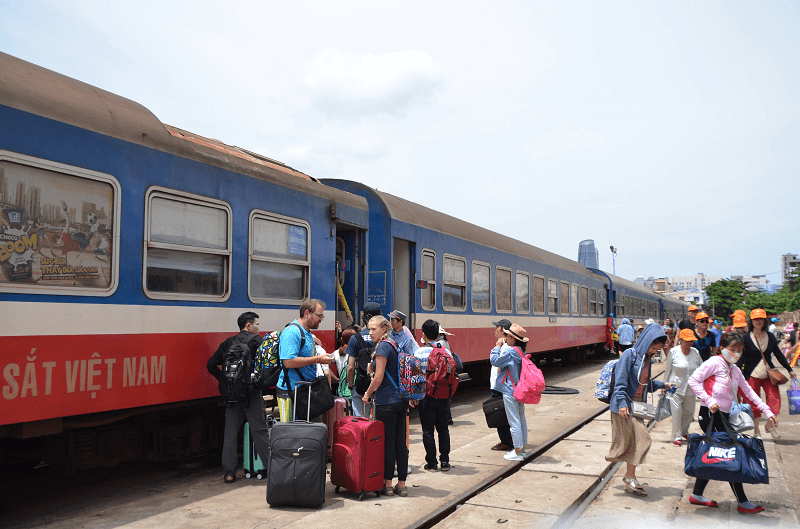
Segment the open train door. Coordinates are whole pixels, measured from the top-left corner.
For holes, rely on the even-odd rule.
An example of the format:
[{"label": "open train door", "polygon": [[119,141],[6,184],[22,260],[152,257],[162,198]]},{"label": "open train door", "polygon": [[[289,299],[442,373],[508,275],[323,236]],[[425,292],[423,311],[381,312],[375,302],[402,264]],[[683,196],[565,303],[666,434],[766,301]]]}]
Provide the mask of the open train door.
[{"label": "open train door", "polygon": [[415,243],[394,237],[393,242],[393,250],[392,305],[391,310],[399,310],[408,316],[406,324],[413,334],[417,327],[415,315],[416,300],[414,259]]},{"label": "open train door", "polygon": [[[336,320],[340,322],[343,329],[354,323],[361,325],[360,315],[364,302],[364,281],[366,260],[364,259],[365,237],[366,231],[362,229],[343,224],[337,223],[336,228],[336,277],[337,287]],[[348,313],[352,319],[348,318]]]}]

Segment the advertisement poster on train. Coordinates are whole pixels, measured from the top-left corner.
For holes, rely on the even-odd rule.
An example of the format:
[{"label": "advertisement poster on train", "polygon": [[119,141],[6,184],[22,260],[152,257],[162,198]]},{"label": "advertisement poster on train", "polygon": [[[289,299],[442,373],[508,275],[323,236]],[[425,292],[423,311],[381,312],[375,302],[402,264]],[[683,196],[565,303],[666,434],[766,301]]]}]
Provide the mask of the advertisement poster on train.
[{"label": "advertisement poster on train", "polygon": [[107,183],[7,161],[0,161],[0,268],[0,288],[5,284],[36,284],[50,287],[105,288],[111,283],[111,242],[113,210],[113,188]]}]

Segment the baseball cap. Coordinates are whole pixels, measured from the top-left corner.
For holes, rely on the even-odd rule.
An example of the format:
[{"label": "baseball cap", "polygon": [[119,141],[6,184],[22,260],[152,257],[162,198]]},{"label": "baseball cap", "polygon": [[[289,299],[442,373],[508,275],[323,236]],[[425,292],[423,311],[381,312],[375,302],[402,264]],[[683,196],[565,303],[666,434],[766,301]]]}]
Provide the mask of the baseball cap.
[{"label": "baseball cap", "polygon": [[746,316],[742,314],[738,314],[733,317],[733,327],[746,327],[747,325],[747,320]]},{"label": "baseball cap", "polygon": [[695,305],[690,305],[687,311],[691,312],[692,311],[698,311],[699,313],[700,309]]},{"label": "baseball cap", "polygon": [[373,316],[381,314],[381,310],[379,304],[375,302],[366,302],[363,309],[364,314],[368,315]]},{"label": "baseball cap", "polygon": [[504,330],[507,330],[511,328],[512,322],[507,319],[501,319],[492,323],[493,326],[502,326]]},{"label": "baseball cap", "polygon": [[729,316],[733,318],[736,317],[738,315],[740,315],[746,317],[746,313],[744,310],[740,309],[735,311],[734,312],[734,313]]},{"label": "baseball cap", "polygon": [[766,312],[762,309],[760,308],[756,308],[751,311],[750,316],[751,319],[755,319],[764,318],[764,320],[767,316]]},{"label": "baseball cap", "polygon": [[704,312],[699,312],[696,317],[696,320],[705,319],[710,319],[708,315]]},{"label": "baseball cap", "polygon": [[685,342],[692,342],[696,340],[695,332],[690,329],[686,328],[687,329],[682,329],[680,333],[679,334],[679,339],[684,341]]},{"label": "baseball cap", "polygon": [[407,318],[405,314],[400,311],[395,309],[387,315],[387,318],[390,319],[394,318],[402,321],[405,322]]}]

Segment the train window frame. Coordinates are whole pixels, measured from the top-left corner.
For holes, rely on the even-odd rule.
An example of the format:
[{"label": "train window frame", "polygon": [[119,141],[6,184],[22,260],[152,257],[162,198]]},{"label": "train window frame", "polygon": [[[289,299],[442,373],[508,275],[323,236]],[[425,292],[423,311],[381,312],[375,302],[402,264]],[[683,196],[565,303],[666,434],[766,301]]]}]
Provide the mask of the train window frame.
[{"label": "train window frame", "polygon": [[589,304],[589,287],[582,285],[580,287],[580,301],[579,299],[580,307],[580,312],[582,316],[590,316],[591,314]]},{"label": "train window frame", "polygon": [[[232,234],[233,216],[230,204],[222,200],[160,186],[152,186],[147,189],[145,197],[142,275],[142,287],[146,296],[152,299],[167,300],[225,302],[230,298],[232,287],[232,268],[233,240]],[[226,258],[227,262],[223,269],[223,294],[219,296],[202,294],[182,293],[172,293],[153,291],[147,288],[148,255],[149,248],[181,251],[185,252],[216,255]],[[227,213],[227,244],[225,249],[217,249],[151,241],[151,225],[152,201],[156,198],[218,209]]]},{"label": "train window frame", "polygon": [[[514,277],[513,270],[508,267],[497,265],[495,267],[495,275],[494,288],[496,312],[499,314],[509,314],[513,312],[515,304],[514,295],[514,289],[512,285],[512,280]],[[499,288],[497,283],[499,275],[498,271],[508,272],[509,276],[509,287],[508,291],[510,304],[510,308],[507,310],[499,308],[498,298]]]},{"label": "train window frame", "polygon": [[[476,260],[471,260],[470,277],[470,298],[471,308],[473,312],[482,313],[490,313],[493,307],[492,286],[492,268],[490,263]],[[485,268],[488,272],[488,292],[489,308],[476,308],[474,294],[475,289],[474,284],[474,275],[476,266]]]},{"label": "train window frame", "polygon": [[598,294],[597,297],[597,314],[602,317],[606,317],[606,310],[605,306],[606,306],[605,300],[607,293],[605,289],[597,289]]},{"label": "train window frame", "polygon": [[115,293],[119,284],[120,255],[121,205],[122,198],[121,187],[116,177],[110,174],[70,165],[45,159],[0,149],[0,161],[7,161],[12,163],[70,176],[103,183],[112,186],[112,222],[110,247],[112,252],[112,257],[109,269],[111,278],[108,285],[104,287],[71,287],[67,286],[59,287],[27,283],[13,284],[4,282],[0,283],[0,292],[5,293],[40,294],[67,296],[96,297],[109,297]]},{"label": "train window frame", "polygon": [[598,311],[597,302],[598,290],[594,288],[589,288],[589,314],[592,316],[598,316]]},{"label": "train window frame", "polygon": [[572,282],[570,285],[570,314],[574,316],[580,315],[580,284]]},{"label": "train window frame", "polygon": [[[513,306],[516,314],[530,314],[532,308],[531,297],[531,282],[530,275],[528,272],[516,270],[514,277],[514,301]],[[527,281],[527,291],[528,309],[527,311],[519,309],[519,291],[517,288],[517,282],[520,277],[525,277]]]},{"label": "train window frame", "polygon": [[[531,279],[532,300],[531,307],[533,314],[546,314],[547,310],[547,280],[544,276],[537,274],[532,274]],[[539,279],[542,281],[542,287],[541,304],[542,310],[537,312],[536,308],[535,289],[532,281]]]},{"label": "train window frame", "polygon": [[[429,248],[423,248],[420,254],[420,275],[421,279],[427,282],[425,289],[420,289],[423,291],[427,289],[432,289],[432,293],[431,297],[433,301],[433,304],[429,306],[424,305],[422,292],[420,292],[420,305],[424,311],[432,311],[436,310],[437,305],[436,301],[437,293],[436,287],[438,262],[437,255],[435,251]],[[422,276],[423,272],[423,268],[422,266],[423,260],[426,256],[433,257],[433,279],[427,279]]]},{"label": "train window frame", "polygon": [[[254,303],[292,305],[299,306],[310,297],[311,249],[311,230],[310,223],[303,219],[286,216],[264,210],[255,209],[250,212],[248,223],[248,259],[247,272],[248,298]],[[255,245],[255,232],[254,228],[256,220],[264,220],[292,226],[298,226],[306,229],[306,255],[304,260],[295,260],[283,258],[254,255]],[[295,265],[305,267],[303,283],[303,299],[274,297],[262,297],[253,294],[252,267],[253,261]]]},{"label": "train window frame", "polygon": [[[560,306],[559,300],[560,288],[558,280],[554,279],[548,278],[547,283],[547,297],[548,301],[547,306],[547,311],[549,315],[558,315]],[[551,296],[551,292],[550,287],[554,284],[555,286],[555,296]],[[554,300],[554,309],[552,312],[550,309],[550,300]]]},{"label": "train window frame", "polygon": [[[466,258],[452,254],[444,253],[442,255],[442,310],[450,312],[465,312],[467,308],[467,274],[468,274]],[[445,261],[449,260],[460,262],[464,265],[464,282],[448,281],[445,274]],[[452,287],[457,287],[462,289],[462,295],[463,303],[461,307],[446,305],[445,302],[445,285]]]},{"label": "train window frame", "polygon": [[[570,316],[570,283],[567,281],[560,281],[559,300],[559,313],[562,315]],[[563,310],[565,301],[566,303],[566,311]],[[566,294],[565,296],[564,289],[566,286]]]}]

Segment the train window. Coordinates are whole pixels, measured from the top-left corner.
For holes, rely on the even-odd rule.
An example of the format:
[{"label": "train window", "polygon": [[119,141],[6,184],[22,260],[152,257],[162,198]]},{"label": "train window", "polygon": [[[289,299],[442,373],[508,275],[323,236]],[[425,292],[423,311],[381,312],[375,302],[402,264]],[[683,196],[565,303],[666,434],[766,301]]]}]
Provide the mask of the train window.
[{"label": "train window", "polygon": [[579,311],[579,290],[580,286],[578,284],[572,283],[570,292],[571,294],[570,298],[571,314],[578,315]]},{"label": "train window", "polygon": [[442,305],[445,310],[466,310],[466,260],[462,257],[443,254],[442,302]]},{"label": "train window", "polygon": [[225,301],[230,295],[231,239],[230,206],[225,202],[196,195],[157,187],[149,188],[146,199],[145,248],[143,273],[146,293],[150,298]]},{"label": "train window", "polygon": [[597,297],[598,291],[592,287],[589,292],[589,311],[590,315],[598,316],[597,307]]},{"label": "train window", "polygon": [[476,312],[487,312],[491,311],[491,296],[490,265],[481,262],[473,261],[472,266],[471,292],[472,306],[472,310]]},{"label": "train window", "polygon": [[120,188],[116,179],[110,175],[6,151],[0,151],[0,278],[0,292],[89,296],[109,296],[117,289],[119,272],[119,222]]},{"label": "train window", "polygon": [[511,275],[512,273],[510,269],[501,267],[496,267],[495,283],[496,310],[499,312],[511,312],[512,308]]},{"label": "train window", "polygon": [[569,315],[569,298],[570,294],[569,292],[570,288],[568,282],[561,282],[560,295],[560,313],[563,315]]},{"label": "train window", "polygon": [[589,308],[589,295],[588,291],[589,291],[588,287],[581,286],[581,301],[580,299],[581,307],[581,315],[590,315]]},{"label": "train window", "polygon": [[534,313],[542,314],[545,310],[545,301],[544,278],[540,276],[535,276],[532,278],[533,288],[533,309]]},{"label": "train window", "polygon": [[528,314],[530,311],[530,278],[528,273],[516,271],[515,297],[516,305],[516,312],[522,314]]},{"label": "train window", "polygon": [[548,280],[548,313],[552,315],[558,314],[558,282],[555,280]]},{"label": "train window", "polygon": [[604,289],[598,289],[597,294],[597,303],[598,315],[605,317],[604,316],[606,315],[605,310],[605,297],[606,293]]},{"label": "train window", "polygon": [[310,244],[310,231],[308,222],[259,210],[253,210],[250,215],[249,230],[249,250],[248,293],[251,301],[260,303],[277,302],[299,304],[309,296]]},{"label": "train window", "polygon": [[428,282],[426,287],[420,291],[421,299],[421,305],[424,310],[434,310],[436,306],[436,255],[433,250],[423,249],[421,256],[421,279]]}]

